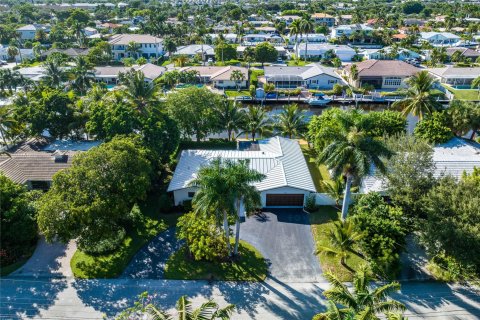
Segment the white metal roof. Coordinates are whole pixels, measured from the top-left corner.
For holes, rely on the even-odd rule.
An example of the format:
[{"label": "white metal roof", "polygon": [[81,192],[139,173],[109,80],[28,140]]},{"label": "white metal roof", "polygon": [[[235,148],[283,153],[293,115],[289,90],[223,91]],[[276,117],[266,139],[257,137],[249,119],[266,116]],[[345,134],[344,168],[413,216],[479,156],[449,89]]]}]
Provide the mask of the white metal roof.
[{"label": "white metal roof", "polygon": [[219,158],[235,161],[248,159],[250,168],[254,169],[266,176],[266,178],[260,182],[255,184],[256,188],[261,191],[283,187],[291,187],[309,191],[316,192],[308,167],[298,142],[294,140],[278,137],[258,141],[260,151],[220,150],[183,150],[181,157],[167,191],[181,190],[188,187],[190,182],[195,179],[198,169],[202,166],[208,165],[213,160]]}]

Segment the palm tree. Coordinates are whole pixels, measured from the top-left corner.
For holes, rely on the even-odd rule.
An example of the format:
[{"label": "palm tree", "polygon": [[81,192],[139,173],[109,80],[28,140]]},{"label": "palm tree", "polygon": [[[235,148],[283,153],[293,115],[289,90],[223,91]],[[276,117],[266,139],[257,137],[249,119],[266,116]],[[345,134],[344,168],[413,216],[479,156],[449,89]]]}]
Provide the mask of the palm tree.
[{"label": "palm tree", "polygon": [[350,78],[353,83],[353,85],[356,85],[356,81],[358,80],[359,74],[358,68],[356,64],[352,64],[350,67]]},{"label": "palm tree", "polygon": [[306,35],[306,40],[305,45],[306,43],[305,52],[305,56],[304,61],[307,61],[308,49],[308,34],[312,32],[314,29],[314,23],[310,17],[308,16],[303,17],[300,22],[300,27],[302,31],[302,33]]},{"label": "palm tree", "polygon": [[245,115],[236,104],[237,103],[225,99],[222,104],[217,105],[217,112],[219,119],[219,126],[227,131],[228,139],[229,141],[234,138],[232,134],[238,132],[242,126],[244,122]]},{"label": "palm tree", "polygon": [[259,106],[249,105],[248,107],[248,111],[245,112],[245,120],[242,125],[243,133],[250,133],[254,142],[255,140],[256,134],[259,133],[262,135],[267,133],[271,131],[271,127],[270,120],[265,110]]},{"label": "palm tree", "polygon": [[425,116],[430,114],[442,106],[439,103],[431,93],[432,90],[436,81],[434,78],[429,75],[428,71],[424,70],[405,80],[409,87],[406,92],[406,95],[404,99],[396,101],[392,104],[392,107],[401,109],[404,116],[406,116],[410,113],[422,120]]},{"label": "palm tree", "polygon": [[136,59],[141,51],[141,50],[137,43],[133,41],[132,41],[128,43],[125,50],[129,57],[132,57]]},{"label": "palm tree", "polygon": [[471,84],[472,89],[476,88],[478,91],[478,95],[480,98],[480,76],[479,76],[473,80]]},{"label": "palm tree", "polygon": [[0,135],[2,139],[5,146],[8,146],[7,137],[8,136],[9,136],[11,132],[17,125],[18,124],[14,117],[13,113],[13,109],[7,106],[3,106],[5,107],[0,108]]},{"label": "palm tree", "polygon": [[293,104],[286,106],[283,110],[278,116],[276,120],[276,128],[280,133],[281,135],[286,136],[291,139],[293,137],[301,137],[306,129],[306,114],[304,110],[299,109],[298,104]]},{"label": "palm tree", "polygon": [[236,87],[237,87],[237,91],[240,91],[240,83],[245,80],[245,74],[241,71],[237,69],[238,70],[233,70],[231,74],[230,79],[231,81],[235,81]]},{"label": "palm tree", "polygon": [[41,55],[44,50],[44,48],[40,42],[38,42],[34,44],[32,48],[33,52],[34,55],[37,59],[41,57]]},{"label": "palm tree", "polygon": [[332,287],[323,293],[331,302],[344,306],[344,312],[354,315],[350,319],[356,319],[375,320],[379,319],[377,315],[406,310],[405,306],[401,303],[388,297],[390,294],[400,290],[400,284],[397,282],[393,282],[377,287],[373,287],[369,284],[374,280],[369,269],[366,265],[362,265],[357,271],[354,276],[352,291],[334,275],[330,273],[325,273],[325,277],[329,282]]},{"label": "palm tree", "polygon": [[59,60],[55,59],[50,59],[52,60],[48,60],[44,63],[45,73],[43,80],[46,84],[52,87],[59,87],[63,82],[67,80],[67,75],[63,68],[62,68],[60,63]]},{"label": "palm tree", "polygon": [[16,57],[19,53],[20,52],[18,48],[15,46],[10,46],[7,48],[7,52],[8,56],[12,58],[16,63],[17,65]]},{"label": "palm tree", "polygon": [[336,206],[339,206],[344,196],[345,183],[342,177],[339,177],[339,178],[331,180],[323,180],[322,183],[325,194],[326,192],[332,199],[336,200],[335,201]]},{"label": "palm tree", "polygon": [[298,59],[298,37],[302,35],[301,20],[299,19],[297,19],[293,21],[290,26],[290,34],[295,36],[295,41],[296,53],[295,51],[296,57],[294,58]]},{"label": "palm tree", "polygon": [[329,245],[319,246],[317,250],[317,254],[319,253],[328,256],[338,257],[342,266],[353,273],[355,271],[345,262],[351,253],[355,254],[361,257],[364,256],[355,250],[355,247],[359,241],[363,236],[362,234],[355,231],[353,223],[348,220],[344,221],[335,221],[332,229],[328,232]]},{"label": "palm tree", "polygon": [[85,94],[94,79],[94,73],[92,67],[84,56],[78,56],[75,61],[75,67],[71,69],[71,74],[73,78],[73,84],[72,82],[73,87],[77,89],[80,94]]},{"label": "palm tree", "polygon": [[342,220],[346,219],[350,201],[352,181],[356,180],[358,181],[370,172],[373,165],[381,172],[385,172],[385,166],[380,157],[389,157],[393,154],[382,142],[373,138],[358,130],[353,124],[340,121],[342,125],[342,130],[332,139],[330,144],[322,150],[319,156],[319,162],[324,163],[332,172],[332,176],[335,178],[342,176],[346,178],[346,183],[342,208]]},{"label": "palm tree", "polygon": [[247,47],[246,47],[243,53],[243,58],[247,63],[248,69],[250,69],[250,65],[255,59],[255,50],[253,47],[249,46]]},{"label": "palm tree", "polygon": [[165,49],[169,54],[169,58],[171,59],[172,57],[173,51],[174,53],[177,49],[177,47],[175,41],[171,38],[169,37],[165,39],[163,45]]},{"label": "palm tree", "polygon": [[119,76],[120,84],[126,87],[123,91],[125,96],[133,105],[139,113],[145,114],[149,111],[151,111],[151,107],[155,105],[158,101],[156,97],[158,93],[158,86],[154,82],[150,83],[145,81],[145,76],[143,72],[132,69],[125,73],[121,73]]},{"label": "palm tree", "polygon": [[184,67],[185,65],[188,61],[188,56],[184,55],[177,55],[173,60],[176,66],[179,67]]}]

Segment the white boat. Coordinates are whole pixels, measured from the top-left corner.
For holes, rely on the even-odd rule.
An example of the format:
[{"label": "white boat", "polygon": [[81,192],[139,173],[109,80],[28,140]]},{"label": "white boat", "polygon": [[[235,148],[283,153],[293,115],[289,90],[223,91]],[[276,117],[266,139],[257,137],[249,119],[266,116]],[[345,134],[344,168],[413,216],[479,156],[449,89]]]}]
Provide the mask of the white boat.
[{"label": "white boat", "polygon": [[307,100],[307,102],[309,105],[316,106],[325,105],[332,101],[331,99],[327,99],[321,96],[317,96],[312,98],[311,98]]}]

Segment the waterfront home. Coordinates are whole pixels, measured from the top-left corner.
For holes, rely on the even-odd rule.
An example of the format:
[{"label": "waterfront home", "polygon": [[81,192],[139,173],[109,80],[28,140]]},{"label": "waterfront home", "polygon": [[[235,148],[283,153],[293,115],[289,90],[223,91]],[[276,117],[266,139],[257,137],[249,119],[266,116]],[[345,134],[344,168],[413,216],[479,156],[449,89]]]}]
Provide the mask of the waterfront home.
[{"label": "waterfront home", "polygon": [[[247,68],[242,67],[230,66],[191,66],[187,67],[184,67],[179,70],[180,72],[191,71],[196,71],[198,74],[200,82],[204,84],[209,84],[216,88],[221,89],[229,89],[242,88],[247,88],[248,86],[249,77]],[[236,70],[240,71],[244,75],[244,80],[236,81],[231,79],[232,73]]]},{"label": "waterfront home", "polygon": [[145,34],[119,34],[113,36],[108,42],[111,47],[114,60],[118,61],[131,55],[131,54],[127,52],[127,48],[130,43],[136,43],[139,51],[137,55],[148,59],[152,58],[157,59],[163,55],[163,40],[160,38]]},{"label": "waterfront home", "polygon": [[121,66],[109,66],[95,67],[94,71],[94,75],[96,82],[102,82],[108,84],[117,84],[118,82],[120,73],[124,73],[130,70],[140,71],[144,74],[145,78],[145,82],[151,83],[162,75],[166,72],[166,68],[149,63],[142,65],[135,65],[131,67]]},{"label": "waterfront home", "polygon": [[393,59],[401,60],[403,61],[407,59],[420,58],[420,54],[411,50],[403,48],[399,48],[395,49],[391,47],[386,47],[379,49],[365,49],[358,54],[362,55],[365,59],[374,59],[378,60]]},{"label": "waterfront home", "polygon": [[449,32],[420,32],[420,37],[419,41],[422,42],[427,42],[433,46],[438,47],[447,47],[456,46],[461,42],[461,38],[458,36]]},{"label": "waterfront home", "polygon": [[318,64],[312,64],[305,66],[267,66],[264,68],[265,72],[264,76],[265,82],[274,84],[276,88],[285,89],[292,89],[301,87],[311,89],[319,89],[328,90],[332,89],[335,84],[344,84],[342,79],[339,75],[335,73],[333,68],[329,68]]},{"label": "waterfront home", "polygon": [[305,57],[313,59],[319,59],[323,58],[328,51],[333,52],[340,60],[345,62],[352,61],[352,58],[356,55],[356,51],[352,48],[348,46],[344,45],[335,45],[324,43],[300,43],[295,46],[295,51],[301,59]]},{"label": "waterfront home", "polygon": [[[261,194],[261,201],[262,207],[303,207],[308,196],[316,191],[310,172],[300,147],[297,141],[280,137],[274,137],[258,141],[236,150],[186,150],[182,151],[177,167],[168,188],[168,192],[173,192],[175,205],[181,205],[186,201],[191,200],[195,194],[197,188],[189,184],[194,180],[200,167],[205,166],[217,159],[235,161],[248,160],[250,168],[256,170],[265,175],[264,180],[253,184]],[[240,214],[244,216],[243,209]]]},{"label": "waterfront home", "polygon": [[350,72],[352,64],[348,65],[344,70],[344,74],[352,86],[361,87],[366,84],[373,85],[375,89],[380,89],[395,90],[401,88],[406,88],[405,80],[420,71],[420,69],[402,61],[396,60],[376,60],[372,59],[363,61],[356,64],[358,72],[358,79],[353,80]]},{"label": "waterfront home", "polygon": [[450,85],[454,87],[469,88],[474,79],[480,76],[480,67],[456,67],[450,65],[440,68],[431,68],[427,71],[433,76],[438,79],[440,83],[446,84]]},{"label": "waterfront home", "polygon": [[210,58],[214,58],[215,56],[214,47],[210,45],[204,44],[193,44],[191,45],[181,46],[177,47],[177,50],[171,55],[175,56],[182,55],[191,58],[197,57],[202,60],[205,61]]}]

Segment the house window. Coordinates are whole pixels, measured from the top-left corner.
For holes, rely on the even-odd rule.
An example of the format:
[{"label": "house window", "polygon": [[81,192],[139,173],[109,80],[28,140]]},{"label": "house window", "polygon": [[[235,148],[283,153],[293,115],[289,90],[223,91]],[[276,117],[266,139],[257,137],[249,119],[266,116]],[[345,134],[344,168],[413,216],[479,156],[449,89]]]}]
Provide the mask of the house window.
[{"label": "house window", "polygon": [[195,194],[195,192],[188,192],[188,198],[193,198]]},{"label": "house window", "polygon": [[387,86],[400,86],[401,84],[402,79],[398,77],[386,77],[384,80],[384,85]]},{"label": "house window", "polygon": [[328,80],[328,84],[333,84],[337,83],[337,80]]}]

